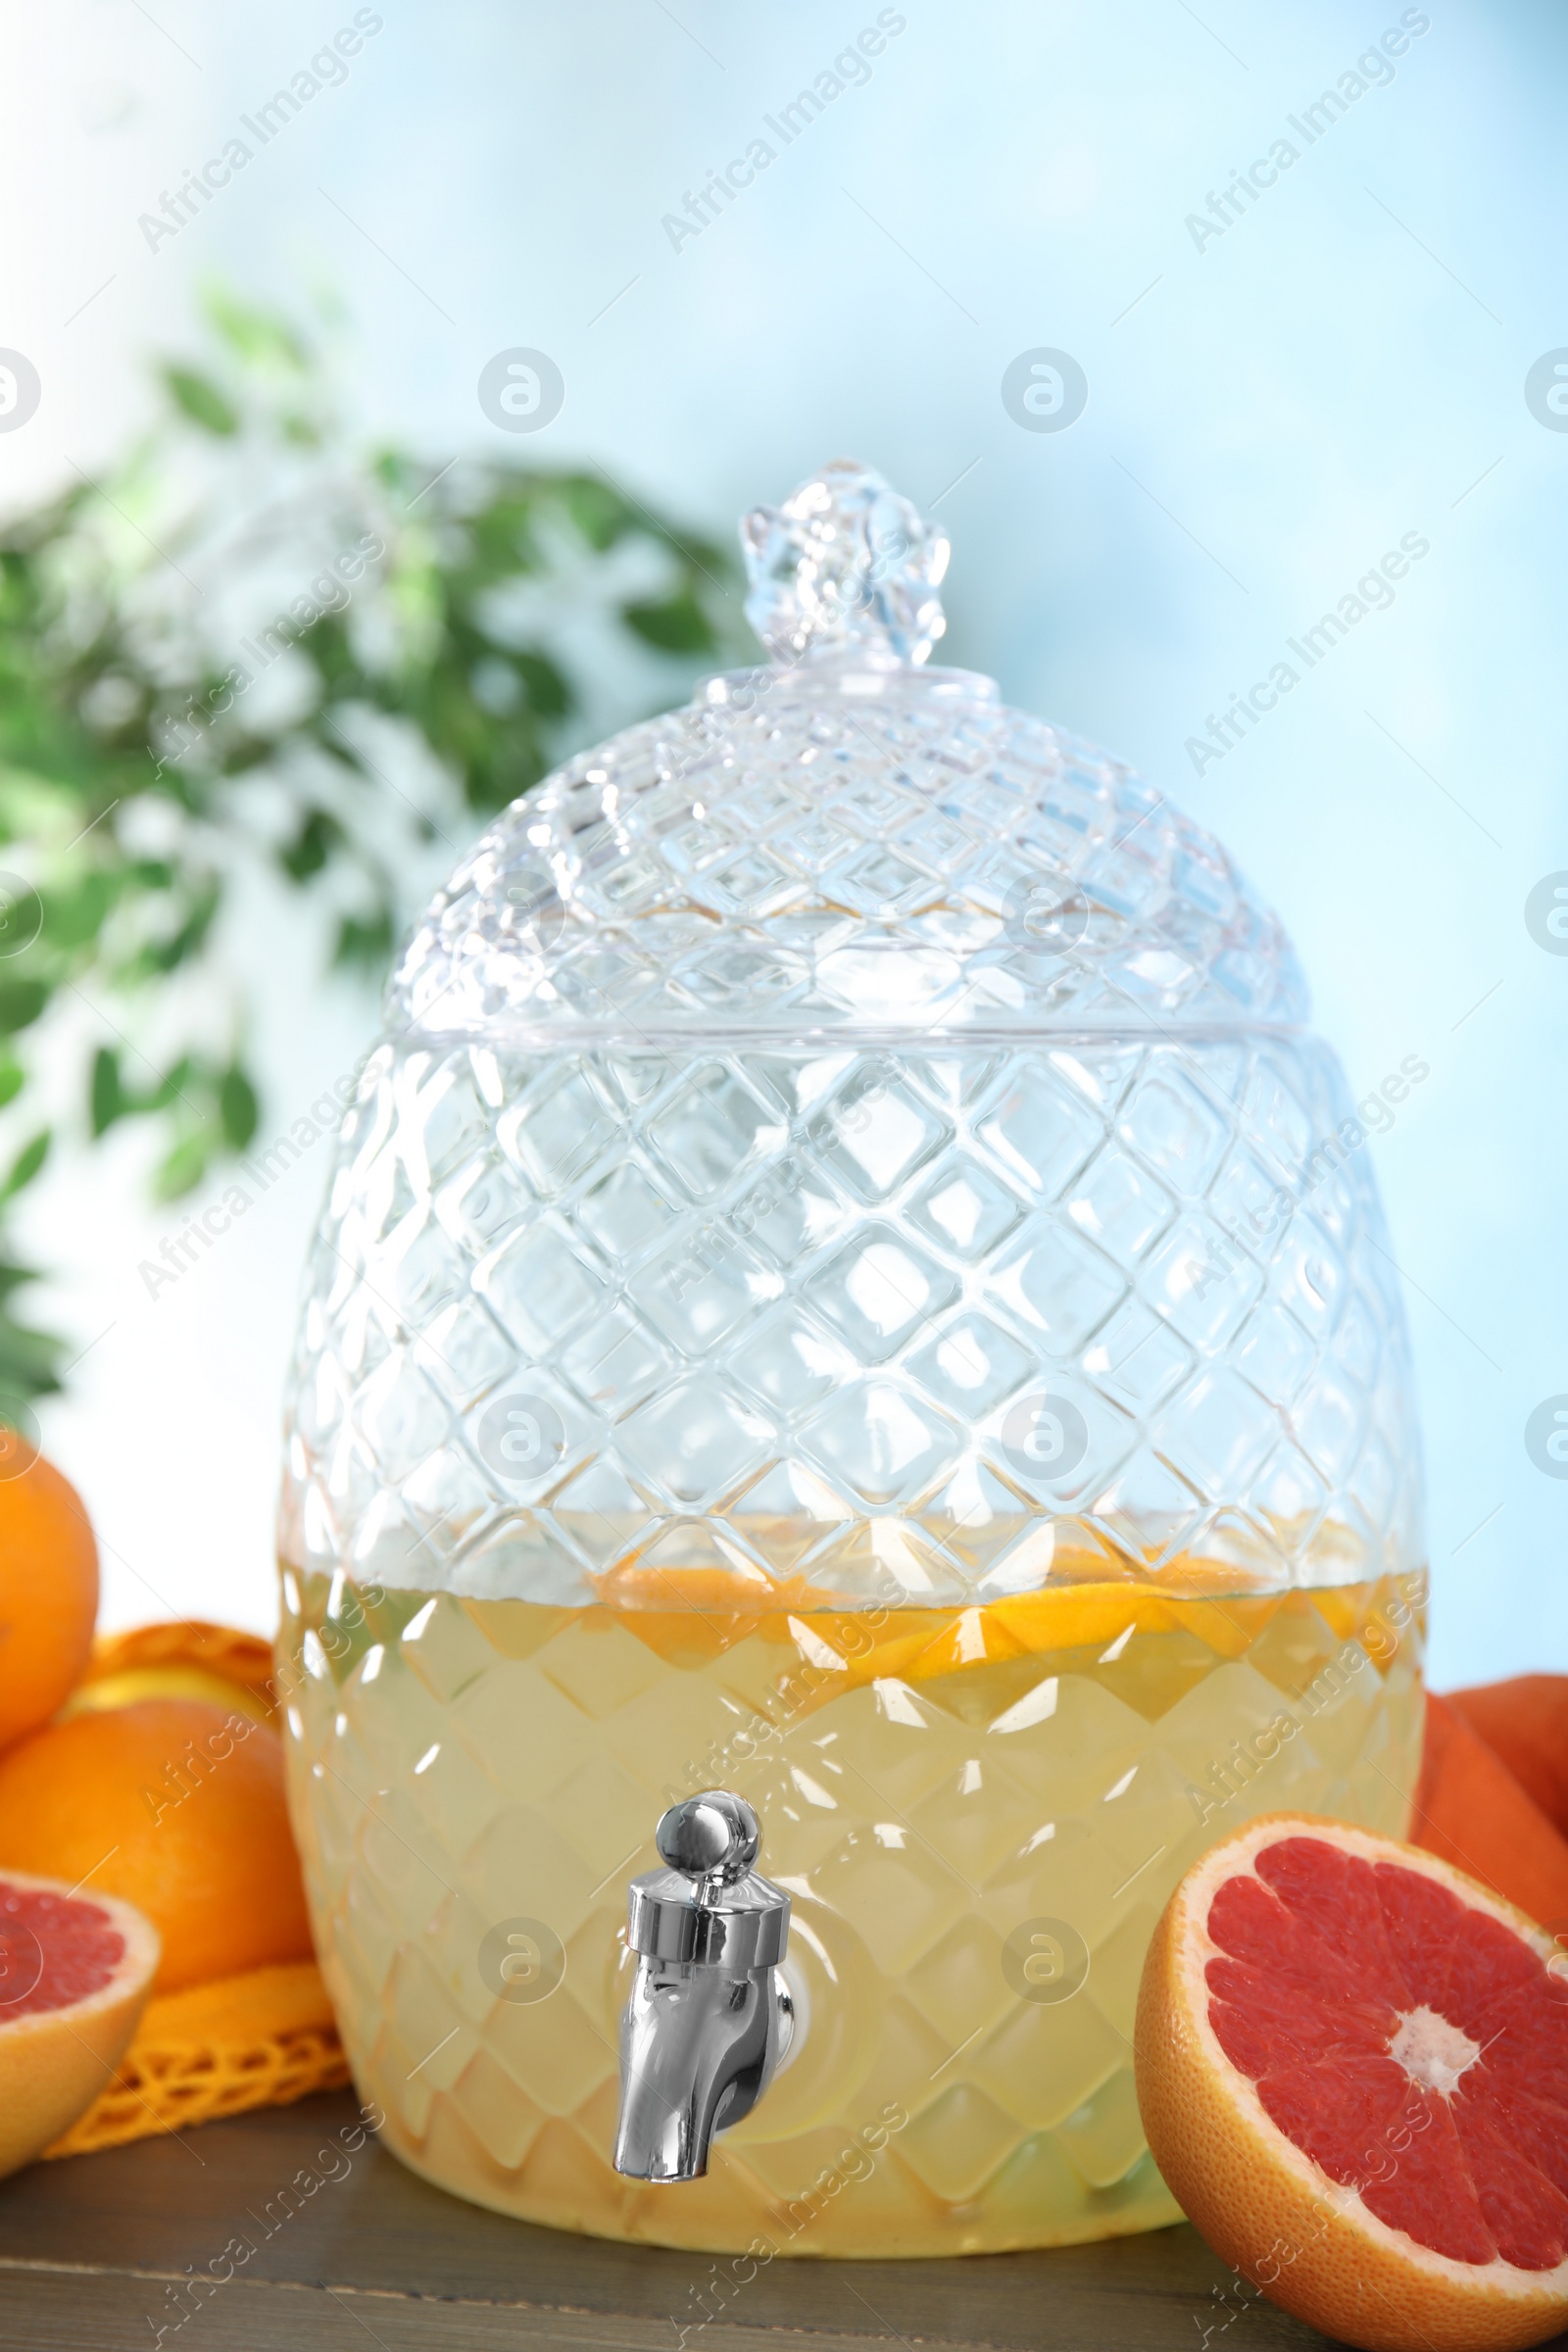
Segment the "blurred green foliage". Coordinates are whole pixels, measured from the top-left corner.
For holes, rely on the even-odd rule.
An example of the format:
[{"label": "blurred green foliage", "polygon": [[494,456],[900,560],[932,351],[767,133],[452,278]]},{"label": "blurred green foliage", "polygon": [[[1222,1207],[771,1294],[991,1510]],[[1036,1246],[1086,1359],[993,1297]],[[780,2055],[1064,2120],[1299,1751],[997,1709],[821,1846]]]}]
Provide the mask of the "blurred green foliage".
[{"label": "blurred green foliage", "polygon": [[737,648],[739,604],[730,555],[645,509],[599,475],[483,459],[432,464],[407,450],[357,448],[332,417],[323,347],[286,323],[216,297],[204,362],[164,368],[159,420],[115,469],[0,527],[0,1406],[58,1387],[63,1344],[16,1318],[15,1292],[34,1277],[7,1241],[6,1213],[47,1165],[56,1126],[97,1139],[129,1118],[157,1123],[157,1193],[174,1199],[256,1135],[263,1105],[247,1056],[248,1005],[266,975],[236,969],[221,918],[249,866],[266,865],[329,910],[333,961],[379,976],[413,908],[401,902],[396,838],[464,847],[482,816],[524,793],[605,717],[600,664],[643,672],[645,707],[677,700],[694,666]]}]

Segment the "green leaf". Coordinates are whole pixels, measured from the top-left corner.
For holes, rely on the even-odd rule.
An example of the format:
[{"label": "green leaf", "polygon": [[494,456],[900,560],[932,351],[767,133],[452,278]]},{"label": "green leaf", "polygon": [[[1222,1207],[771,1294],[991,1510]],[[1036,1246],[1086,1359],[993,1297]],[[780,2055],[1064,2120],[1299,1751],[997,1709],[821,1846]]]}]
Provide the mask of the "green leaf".
[{"label": "green leaf", "polygon": [[47,1157],[52,1140],[51,1131],[45,1127],[22,1149],[0,1188],[0,1202],[9,1200],[25,1188],[38,1173]]},{"label": "green leaf", "polygon": [[203,307],[219,333],[242,361],[250,366],[269,365],[298,373],[305,371],[309,356],[304,345],[286,321],[270,314],[251,308],[220,289],[210,289],[204,297]]},{"label": "green leaf", "polygon": [[307,814],[294,841],[278,852],[279,862],[296,883],[302,884],[323,867],[331,854],[343,844],[343,830],[337,819],[324,809],[313,808]]},{"label": "green leaf", "polygon": [[207,375],[186,368],[172,366],[163,369],[165,384],[178,407],[190,420],[216,436],[228,437],[236,432],[240,421],[238,414],[216,384]]},{"label": "green leaf", "polygon": [[96,939],[117,896],[115,878],[101,870],[89,869],[72,886],[52,888],[43,901],[43,935],[51,945],[73,951]]},{"label": "green leaf", "polygon": [[564,487],[567,510],[578,530],[596,552],[604,553],[633,526],[633,514],[620,496],[606,484],[588,475],[570,478]]},{"label": "green leaf", "polygon": [[674,529],[666,533],[670,544],[687,566],[711,574],[715,581],[720,581],[727,575],[734,575],[736,559],[730,546],[720,547],[709,540]]},{"label": "green leaf", "polygon": [[39,1017],[48,1003],[51,991],[44,981],[24,979],[2,979],[0,983],[0,1034],[13,1034],[28,1026]]},{"label": "green leaf", "polygon": [[160,1164],[153,1181],[154,1196],[161,1200],[168,1201],[187,1194],[199,1184],[206,1172],[212,1156],[214,1139],[209,1131],[202,1129],[188,1135],[176,1142]]},{"label": "green leaf", "polygon": [[187,1054],[181,1056],[172,1063],[150,1091],[132,1102],[128,1106],[139,1111],[156,1111],[170,1107],[184,1097],[186,1089],[191,1086],[197,1075],[197,1068],[193,1057]]},{"label": "green leaf", "polygon": [[[0,1390],[11,1396],[32,1397],[60,1391],[59,1365],[65,1344],[53,1335],[41,1333],[14,1321],[6,1304],[0,1304]],[[13,1289],[36,1279],[32,1271],[6,1260],[0,1263],[0,1300],[6,1299]]]},{"label": "green leaf", "polygon": [[382,970],[395,943],[393,919],[390,910],[383,908],[367,921],[345,916],[339,923],[333,961],[335,966],[360,968],[375,974]]},{"label": "green leaf", "polygon": [[91,1074],[89,1100],[91,1130],[94,1140],[100,1138],[130,1106],[123,1090],[118,1055],[112,1049],[100,1046],[95,1054]]},{"label": "green leaf", "polygon": [[224,1141],[232,1151],[242,1151],[254,1137],[259,1121],[259,1102],[255,1089],[246,1073],[238,1064],[233,1064],[223,1072],[219,1084],[219,1107]]},{"label": "green leaf", "polygon": [[185,920],[173,934],[145,943],[137,959],[140,969],[148,973],[168,974],[191,957],[204,944],[220,901],[220,886],[215,883],[200,883],[194,894],[194,902]]},{"label": "green leaf", "polygon": [[23,1065],[10,1054],[0,1049],[0,1108],[6,1107],[20,1093],[25,1082],[26,1073]]},{"label": "green leaf", "polygon": [[523,679],[530,706],[540,716],[549,719],[559,719],[568,715],[575,706],[575,699],[568,681],[554,662],[542,654],[519,649],[513,652],[511,658],[514,666]]},{"label": "green leaf", "polygon": [[691,590],[684,589],[662,601],[625,604],[621,609],[623,621],[639,636],[661,651],[685,655],[701,655],[713,651],[717,640],[706,613]]}]

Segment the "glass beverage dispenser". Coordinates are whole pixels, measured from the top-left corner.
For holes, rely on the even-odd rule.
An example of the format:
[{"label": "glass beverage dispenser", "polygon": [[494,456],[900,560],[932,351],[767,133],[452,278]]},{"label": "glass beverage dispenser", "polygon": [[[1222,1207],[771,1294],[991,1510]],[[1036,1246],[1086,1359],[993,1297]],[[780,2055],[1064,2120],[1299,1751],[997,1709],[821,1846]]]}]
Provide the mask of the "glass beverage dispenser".
[{"label": "glass beverage dispenser", "polygon": [[[1188,1862],[1250,1813],[1301,1807],[1402,1835],[1418,1758],[1423,1573],[1418,1448],[1401,1311],[1360,1130],[1281,930],[1214,840],[1115,760],[1003,704],[987,677],[929,665],[948,542],[866,468],[839,464],[744,524],[754,621],[772,658],[572,761],[497,820],[434,902],[404,957],[343,1134],[308,1278],[290,1398],[280,1538],[292,1798],[319,1949],[356,2077],[401,2157],[444,2186],[533,2222],[716,2251],[909,2255],[1042,2245],[1137,2230],[1176,2218],[1139,2129],[1128,2036],[1148,1934]],[[770,1900],[788,1894],[789,2045],[766,2091],[680,2185],[616,2173],[617,2028],[634,1981],[626,1901],[666,1807],[718,1788],[753,1808]]]}]

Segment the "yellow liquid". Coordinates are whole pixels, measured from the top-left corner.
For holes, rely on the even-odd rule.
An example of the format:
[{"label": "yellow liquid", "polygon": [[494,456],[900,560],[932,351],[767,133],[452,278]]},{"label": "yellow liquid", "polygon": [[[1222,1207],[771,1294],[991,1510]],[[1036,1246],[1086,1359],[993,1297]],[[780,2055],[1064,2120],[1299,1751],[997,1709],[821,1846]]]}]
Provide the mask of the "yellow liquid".
[{"label": "yellow liquid", "polygon": [[[1330,1814],[1402,1836],[1419,1758],[1421,1620],[1415,1577],[1279,1595],[1183,1599],[1138,1585],[1067,1586],[975,1609],[735,1616],[371,1592],[285,1570],[278,1662],[289,1691],[291,1795],[321,1957],[360,2091],[384,2109],[390,2145],[443,2187],[535,2223],[717,2252],[913,2257],[1048,2245],[1153,2228],[1180,2217],[1146,2150],[1134,2093],[1131,2039],[1140,1968],[1154,1920],[1184,1870],[1214,1839],[1252,1815],[1286,1808]],[[627,1879],[658,1864],[652,1831],[665,1803],[713,1784],[743,1792],[763,1821],[762,1870],[793,1895],[790,1964],[807,2014],[799,2048],[750,2118],[716,2141],[708,2179],[680,2187],[639,2185],[612,2172]],[[497,1998],[491,1930],[543,1922],[564,1967],[546,1998]]]}]

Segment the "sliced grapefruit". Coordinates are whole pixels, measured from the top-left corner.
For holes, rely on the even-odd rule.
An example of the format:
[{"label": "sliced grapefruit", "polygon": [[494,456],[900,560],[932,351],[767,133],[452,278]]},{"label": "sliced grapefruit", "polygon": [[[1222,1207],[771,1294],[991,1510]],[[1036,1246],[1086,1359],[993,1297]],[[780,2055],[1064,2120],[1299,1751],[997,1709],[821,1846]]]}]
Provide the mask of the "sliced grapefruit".
[{"label": "sliced grapefruit", "polygon": [[1522,1914],[1434,1855],[1332,1821],[1283,1814],[1257,1820],[1211,1849],[1184,1878],[1156,1929],[1142,1978],[1136,2040],[1138,2098],[1150,2146],[1169,2186],[1215,2250],[1287,2311],[1368,2352],[1480,2352],[1538,2344],[1568,2325],[1568,1984],[1552,1967],[1553,1943]]},{"label": "sliced grapefruit", "polygon": [[0,1876],[0,2176],[27,2162],[71,2125],[97,2098],[131,2038],[157,1971],[161,1944],[154,1927],[137,1909],[111,1896],[79,1896],[62,1883],[8,1871]]}]

